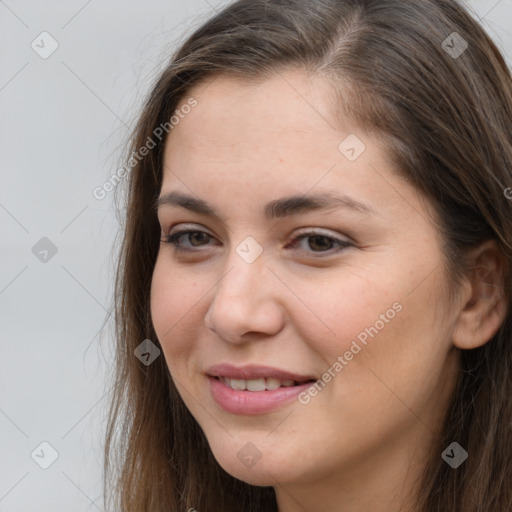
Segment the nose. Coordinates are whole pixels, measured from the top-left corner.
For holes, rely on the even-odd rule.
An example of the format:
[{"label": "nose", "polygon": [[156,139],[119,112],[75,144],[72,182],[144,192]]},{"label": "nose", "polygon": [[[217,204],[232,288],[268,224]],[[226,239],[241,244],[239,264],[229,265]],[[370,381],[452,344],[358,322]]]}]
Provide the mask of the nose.
[{"label": "nose", "polygon": [[263,256],[259,257],[255,262],[247,263],[235,253],[226,266],[227,270],[216,286],[213,297],[205,316],[205,326],[226,341],[233,343],[242,343],[259,336],[266,336],[275,335],[284,327],[284,319],[283,304],[280,299],[280,295],[283,291],[274,275],[266,266]]}]

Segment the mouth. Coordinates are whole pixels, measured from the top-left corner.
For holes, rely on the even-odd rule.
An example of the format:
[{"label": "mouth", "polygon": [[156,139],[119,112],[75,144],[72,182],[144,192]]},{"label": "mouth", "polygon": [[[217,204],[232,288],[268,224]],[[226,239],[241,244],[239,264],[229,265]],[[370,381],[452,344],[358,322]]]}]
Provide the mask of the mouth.
[{"label": "mouth", "polygon": [[288,388],[300,386],[306,384],[315,382],[315,379],[296,380],[292,379],[280,379],[273,377],[266,377],[251,379],[245,379],[231,378],[220,376],[211,376],[216,380],[220,382],[230,389],[238,391],[260,392],[265,391],[273,391],[282,388]]},{"label": "mouth", "polygon": [[[291,404],[301,393],[305,392],[313,383],[309,380],[303,383],[292,381],[287,383],[271,380],[269,385],[266,379],[250,379],[246,381],[242,379],[228,379],[210,376],[208,379],[209,383],[209,390],[212,398],[223,411],[237,415],[253,415],[269,413]],[[241,387],[250,389],[235,389],[231,386]],[[272,387],[281,384],[274,389],[267,389],[267,386]]]}]

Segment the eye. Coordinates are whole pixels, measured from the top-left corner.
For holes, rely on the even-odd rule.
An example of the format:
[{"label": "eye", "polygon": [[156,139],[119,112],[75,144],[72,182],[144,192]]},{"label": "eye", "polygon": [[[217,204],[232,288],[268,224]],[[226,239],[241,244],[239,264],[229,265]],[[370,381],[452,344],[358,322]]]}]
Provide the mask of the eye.
[{"label": "eye", "polygon": [[[299,251],[303,253],[308,253],[308,256],[313,255],[320,257],[339,252],[354,245],[348,240],[338,238],[322,232],[314,231],[308,231],[296,236],[285,248],[299,246]],[[163,236],[160,242],[171,244],[176,251],[181,251],[196,252],[201,247],[207,247],[212,245],[210,242],[216,238],[206,232],[201,230],[183,229],[172,234]]]},{"label": "eye", "polygon": [[[171,235],[164,235],[162,242],[173,245],[176,250],[181,251],[185,251],[194,250],[194,248],[208,245],[208,241],[213,238],[213,236],[201,230],[181,230]],[[183,239],[188,240],[188,244],[183,244]]]},{"label": "eye", "polygon": [[312,231],[306,232],[294,238],[294,239],[290,245],[296,245],[298,241],[300,246],[299,250],[303,252],[312,253],[330,254],[339,252],[344,249],[353,245],[350,241],[337,238],[321,232]]}]

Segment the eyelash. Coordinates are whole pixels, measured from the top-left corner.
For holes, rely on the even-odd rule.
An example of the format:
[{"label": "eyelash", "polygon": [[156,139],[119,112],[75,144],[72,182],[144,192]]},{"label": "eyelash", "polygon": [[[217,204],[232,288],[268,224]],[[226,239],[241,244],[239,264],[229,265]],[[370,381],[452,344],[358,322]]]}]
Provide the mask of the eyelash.
[{"label": "eyelash", "polygon": [[[310,254],[319,255],[314,257],[322,257],[322,255],[331,255],[340,252],[349,247],[353,247],[355,245],[347,241],[329,236],[323,233],[313,231],[309,232],[306,232],[295,237],[292,241],[291,245],[295,244],[298,241],[312,237],[319,237],[327,239],[339,245],[338,249],[330,249],[326,251],[309,251],[301,249],[301,252]],[[170,244],[175,251],[183,253],[188,252],[188,253],[197,252],[195,249],[183,248],[178,242],[179,238],[182,236],[193,233],[203,233],[211,238],[215,238],[205,231],[197,230],[192,230],[182,230],[170,235],[165,235],[161,241],[162,243]],[[208,245],[198,246],[196,247],[203,247]]]}]

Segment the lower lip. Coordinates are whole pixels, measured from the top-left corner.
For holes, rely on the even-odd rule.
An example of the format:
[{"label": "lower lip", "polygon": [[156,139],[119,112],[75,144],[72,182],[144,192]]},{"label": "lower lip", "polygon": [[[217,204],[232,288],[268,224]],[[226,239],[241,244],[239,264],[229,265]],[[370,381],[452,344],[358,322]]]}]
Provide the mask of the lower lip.
[{"label": "lower lip", "polygon": [[218,405],[228,412],[235,414],[243,414],[247,415],[262,414],[272,411],[291,401],[314,383],[310,382],[295,386],[283,387],[273,390],[255,391],[257,392],[234,390],[213,377],[208,377],[210,382],[210,389],[213,397]]}]

